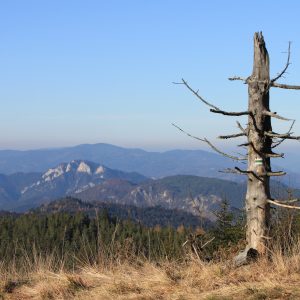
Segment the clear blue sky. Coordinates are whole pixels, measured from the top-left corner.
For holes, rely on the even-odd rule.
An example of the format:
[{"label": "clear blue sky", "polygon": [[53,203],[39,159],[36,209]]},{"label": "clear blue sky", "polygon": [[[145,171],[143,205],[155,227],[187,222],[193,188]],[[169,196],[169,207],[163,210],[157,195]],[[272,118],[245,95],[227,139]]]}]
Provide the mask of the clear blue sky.
[{"label": "clear blue sky", "polygon": [[[251,74],[252,54],[252,38],[255,31],[263,31],[271,59],[271,72],[275,75],[284,66],[288,41],[292,41],[292,64],[284,82],[300,85],[300,1],[188,1],[138,0],[80,1],[54,0],[48,1],[10,0],[0,2],[0,123],[0,149],[23,149],[64,146],[86,143],[104,142],[129,147],[139,147],[147,149],[196,148],[208,149],[204,146],[179,133],[170,123],[174,122],[196,135],[214,138],[218,134],[236,132],[235,119],[209,114],[207,107],[198,102],[184,87],[173,85],[171,81],[178,81],[183,77],[205,97],[224,109],[233,110],[244,110],[247,106],[247,87],[240,82],[230,82],[226,79],[231,75],[247,76]],[[272,90],[271,109],[300,121],[300,92]],[[275,129],[284,131],[288,124],[275,123]],[[300,124],[296,129],[300,135]]]}]

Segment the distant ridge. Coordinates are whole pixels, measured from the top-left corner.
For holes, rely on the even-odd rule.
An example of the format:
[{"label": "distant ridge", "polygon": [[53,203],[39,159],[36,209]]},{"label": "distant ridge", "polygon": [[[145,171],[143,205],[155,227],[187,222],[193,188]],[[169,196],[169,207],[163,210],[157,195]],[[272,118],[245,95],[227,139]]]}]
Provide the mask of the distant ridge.
[{"label": "distant ridge", "polygon": [[161,177],[173,175],[194,175],[232,179],[233,177],[218,172],[218,171],[231,166],[232,162],[217,154],[200,150],[174,150],[163,152],[151,152],[135,148],[124,148],[108,144],[99,143],[97,144],[84,144],[72,147],[21,151],[13,150],[4,150],[0,151],[0,173],[9,174],[20,172],[44,172],[55,165],[57,165],[64,161],[79,160],[86,160],[98,163],[102,163],[110,168],[130,172],[137,172],[149,177]]},{"label": "distant ridge", "polygon": [[[0,173],[6,174],[10,174],[18,172],[44,172],[50,168],[65,161],[80,160],[85,160],[103,164],[112,169],[117,169],[126,172],[136,172],[148,177],[159,178],[176,175],[192,175],[225,179],[241,182],[247,179],[243,176],[223,173],[219,171],[239,165],[238,164],[218,154],[201,150],[173,150],[162,152],[153,152],[135,148],[125,148],[103,143],[97,144],[84,144],[72,147],[31,150],[26,151],[4,150],[0,150]],[[300,188],[300,174],[285,169],[287,168],[280,168],[282,170],[287,171],[288,176],[283,176],[280,181],[292,187]],[[294,168],[298,164],[293,162]],[[281,164],[286,165],[286,160]],[[281,163],[281,159],[275,162]],[[274,171],[279,168],[273,167]],[[243,169],[245,165],[239,166]]]}]

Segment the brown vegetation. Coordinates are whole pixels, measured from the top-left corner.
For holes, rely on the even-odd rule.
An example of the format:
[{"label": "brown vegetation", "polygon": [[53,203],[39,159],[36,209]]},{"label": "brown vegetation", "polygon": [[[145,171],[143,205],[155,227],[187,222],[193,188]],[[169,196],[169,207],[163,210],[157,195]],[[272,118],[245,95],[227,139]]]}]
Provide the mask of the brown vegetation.
[{"label": "brown vegetation", "polygon": [[119,299],[215,299],[300,299],[300,293],[299,281],[300,277],[300,243],[295,243],[290,253],[283,255],[279,249],[273,251],[270,258],[262,258],[253,264],[236,268],[232,267],[230,259],[219,262],[213,262],[205,263],[198,260],[192,255],[187,255],[186,260],[179,262],[166,260],[160,263],[151,263],[145,259],[129,258],[125,260],[106,261],[99,265],[93,265],[83,264],[72,271],[64,269],[63,260],[60,264],[60,268],[57,268],[57,261],[50,257],[45,259],[37,255],[35,261],[27,264],[25,259],[23,271],[18,271],[11,265],[9,270],[1,267],[1,288],[0,299]]}]

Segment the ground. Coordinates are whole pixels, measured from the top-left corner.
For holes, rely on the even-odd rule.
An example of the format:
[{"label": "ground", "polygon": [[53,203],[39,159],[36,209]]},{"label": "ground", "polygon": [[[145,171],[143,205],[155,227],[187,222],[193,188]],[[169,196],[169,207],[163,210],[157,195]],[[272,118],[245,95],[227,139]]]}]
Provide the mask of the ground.
[{"label": "ground", "polygon": [[106,300],[153,299],[176,299],[180,300],[189,299],[223,300],[228,299],[250,299],[254,300],[265,299],[300,299],[300,255],[294,254],[287,257],[278,254],[273,256],[272,260],[263,258],[251,265],[234,268],[230,261],[207,263],[201,262],[194,257],[190,257],[184,262],[167,262],[157,263],[139,260],[132,262],[114,262],[110,265],[100,266],[84,266],[71,272],[62,270],[51,271],[51,265],[41,264],[41,262],[25,274],[20,274],[16,272],[3,272],[1,279],[1,290],[0,299],[59,299],[102,299]]}]

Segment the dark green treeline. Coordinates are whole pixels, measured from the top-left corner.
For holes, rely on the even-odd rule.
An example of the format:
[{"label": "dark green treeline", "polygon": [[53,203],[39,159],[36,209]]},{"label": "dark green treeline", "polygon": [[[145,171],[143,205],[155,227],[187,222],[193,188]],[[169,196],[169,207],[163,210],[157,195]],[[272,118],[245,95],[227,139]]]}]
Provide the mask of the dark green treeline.
[{"label": "dark green treeline", "polygon": [[[218,248],[230,246],[237,243],[244,235],[244,230],[241,223],[234,221],[233,215],[228,209],[228,205],[224,204],[220,210],[216,227],[207,232],[200,228],[187,228],[182,225],[176,228],[170,226],[164,227],[159,226],[149,227],[127,220],[119,220],[109,216],[106,210],[102,210],[96,213],[96,217],[91,217],[81,212],[75,214],[65,213],[53,213],[45,214],[31,213],[20,215],[5,215],[0,217],[0,262],[9,264],[13,261],[17,265],[23,263],[25,258],[28,264],[42,257],[52,257],[55,262],[63,262],[65,267],[73,267],[81,264],[97,264],[109,261],[113,262],[136,259],[138,257],[154,261],[186,259],[186,252],[198,249],[198,254],[211,258]],[[201,246],[214,235],[214,241],[202,251]],[[188,240],[186,247],[181,246]]]},{"label": "dark green treeline", "polygon": [[79,262],[84,263],[99,263],[98,259],[127,259],[138,256],[158,260],[161,258],[177,258],[181,256],[183,250],[182,246],[188,233],[189,229],[182,227],[175,229],[171,227],[164,227],[156,226],[152,228],[148,228],[139,224],[128,221],[118,221],[109,217],[105,211],[101,211],[95,219],[81,213],[77,213],[74,215],[66,213],[57,213],[44,215],[38,214],[28,214],[17,216],[13,216],[9,215],[0,217],[0,254],[1,260],[6,262],[22,260],[25,257],[30,260],[35,259],[35,255],[47,256],[51,255],[64,260],[66,265],[71,266]]}]

